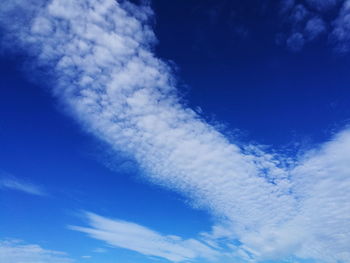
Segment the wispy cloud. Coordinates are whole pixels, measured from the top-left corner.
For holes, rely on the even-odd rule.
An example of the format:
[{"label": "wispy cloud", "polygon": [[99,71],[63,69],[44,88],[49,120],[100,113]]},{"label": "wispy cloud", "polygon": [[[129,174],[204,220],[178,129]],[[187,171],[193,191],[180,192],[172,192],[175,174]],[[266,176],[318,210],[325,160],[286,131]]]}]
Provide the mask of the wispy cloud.
[{"label": "wispy cloud", "polygon": [[89,223],[89,227],[69,226],[70,229],[86,233],[93,238],[101,240],[106,242],[110,245],[135,251],[148,256],[154,256],[167,259],[173,262],[186,261],[199,258],[213,259],[219,255],[219,253],[203,243],[195,239],[182,239],[181,237],[170,235],[163,235],[155,231],[140,225],[130,222],[102,217],[92,213],[85,213]]},{"label": "wispy cloud", "polygon": [[2,175],[0,175],[0,189],[6,189],[20,191],[29,194],[43,196],[47,195],[47,193],[40,187],[31,183],[24,181],[12,176]]},{"label": "wispy cloud", "polygon": [[[153,13],[148,6],[138,7],[127,2],[118,3],[113,0],[76,0],[26,1],[6,0],[0,2],[0,22],[7,32],[7,37],[17,41],[16,47],[24,48],[37,59],[37,63],[49,69],[55,83],[53,92],[82,124],[90,132],[111,145],[114,149],[121,150],[134,157],[150,180],[188,196],[196,206],[208,209],[219,220],[216,229],[224,229],[206,235],[208,242],[214,243],[224,238],[233,246],[237,254],[247,259],[260,260],[272,258],[284,258],[291,255],[331,262],[350,261],[350,236],[349,232],[350,208],[350,192],[345,190],[349,184],[350,138],[349,132],[343,132],[319,150],[308,153],[305,157],[287,166],[282,157],[264,152],[256,146],[246,145],[241,147],[227,139],[192,110],[182,105],[176,93],[176,83],[169,67],[152,53],[152,45],[156,40],[148,22]],[[104,225],[136,227],[142,233],[162,236],[139,226],[120,221],[115,222],[90,214],[90,221],[96,225],[89,228],[75,228],[97,238],[144,253],[153,253],[175,260],[191,258],[189,251],[174,258],[167,254],[168,248],[156,252],[146,247],[141,249],[122,243],[109,234],[119,230],[104,229]],[[302,14],[294,14],[301,21],[306,21]],[[164,242],[168,244],[174,241],[167,236]],[[133,233],[125,232],[132,238],[136,238]]]},{"label": "wispy cloud", "polygon": [[63,252],[48,250],[43,248],[38,245],[32,244],[26,244],[21,241],[11,240],[0,240],[0,262],[13,263],[71,263],[74,261]]}]

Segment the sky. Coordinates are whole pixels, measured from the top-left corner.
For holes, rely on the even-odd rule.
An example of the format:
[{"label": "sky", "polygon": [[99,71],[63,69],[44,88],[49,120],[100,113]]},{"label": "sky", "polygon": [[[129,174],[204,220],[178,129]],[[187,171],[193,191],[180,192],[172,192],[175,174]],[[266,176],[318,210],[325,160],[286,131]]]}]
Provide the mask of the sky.
[{"label": "sky", "polygon": [[95,0],[2,0],[0,7],[0,263],[143,263],[159,262],[242,263],[350,263],[350,89],[350,0],[279,0],[273,1],[199,0],[153,1]]}]

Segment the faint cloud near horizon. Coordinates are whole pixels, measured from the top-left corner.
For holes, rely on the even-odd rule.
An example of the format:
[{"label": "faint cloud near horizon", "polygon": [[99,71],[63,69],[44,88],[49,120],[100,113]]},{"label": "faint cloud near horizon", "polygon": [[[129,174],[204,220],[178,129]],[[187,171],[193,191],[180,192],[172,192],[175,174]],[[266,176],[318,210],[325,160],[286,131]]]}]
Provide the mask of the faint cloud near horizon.
[{"label": "faint cloud near horizon", "polygon": [[32,262],[41,263],[43,262],[48,263],[72,263],[75,261],[67,255],[67,253],[59,251],[54,250],[46,249],[37,244],[28,244],[20,240],[0,240],[0,262],[4,262],[11,263],[15,262],[28,263],[34,263]]}]

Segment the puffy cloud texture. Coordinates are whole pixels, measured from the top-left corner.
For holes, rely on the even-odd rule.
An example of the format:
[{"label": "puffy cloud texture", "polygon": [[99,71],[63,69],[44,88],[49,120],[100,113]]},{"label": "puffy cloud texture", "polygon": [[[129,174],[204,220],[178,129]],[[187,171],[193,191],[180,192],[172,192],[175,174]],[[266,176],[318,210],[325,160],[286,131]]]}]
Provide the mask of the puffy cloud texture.
[{"label": "puffy cloud texture", "polygon": [[[347,53],[350,49],[350,28],[349,24],[350,18],[350,0],[304,0],[293,1],[281,1],[281,12],[284,17],[288,17],[287,22],[289,29],[289,33],[286,39],[286,43],[287,47],[294,51],[299,51],[306,43],[314,41],[322,36],[326,36],[328,44],[329,42],[334,50],[339,53]],[[297,46],[290,43],[293,40],[295,40],[295,36],[300,36],[305,40],[301,46],[299,41]]]}]

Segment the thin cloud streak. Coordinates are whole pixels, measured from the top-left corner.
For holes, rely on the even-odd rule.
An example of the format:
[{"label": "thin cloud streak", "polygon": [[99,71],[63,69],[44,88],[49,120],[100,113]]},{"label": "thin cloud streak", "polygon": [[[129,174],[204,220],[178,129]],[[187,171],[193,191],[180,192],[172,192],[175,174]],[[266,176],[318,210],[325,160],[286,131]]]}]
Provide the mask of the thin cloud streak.
[{"label": "thin cloud streak", "polygon": [[[220,238],[235,239],[241,242],[233,249],[247,260],[260,260],[272,258],[284,258],[291,255],[334,262],[341,260],[345,262],[350,262],[350,241],[349,228],[350,212],[349,195],[342,187],[350,182],[347,163],[350,157],[348,142],[350,136],[348,132],[344,132],[320,150],[312,152],[294,164],[292,169],[284,167],[282,159],[262,151],[256,146],[246,145],[242,148],[230,142],[192,110],[183,106],[176,93],[176,83],[169,67],[152,53],[152,45],[157,42],[148,22],[153,13],[148,6],[139,7],[124,1],[120,3],[110,0],[82,0],[22,1],[5,0],[0,3],[0,20],[7,33],[7,38],[17,41],[17,48],[22,48],[35,57],[38,65],[49,68],[54,80],[53,93],[59,98],[85,129],[111,145],[115,149],[133,156],[150,180],[188,196],[196,206],[207,209],[217,218],[224,218],[226,233],[220,233]],[[218,242],[216,232],[205,234],[209,242]],[[16,21],[10,18],[16,13]],[[222,229],[223,222],[217,223]]]},{"label": "thin cloud streak", "polygon": [[89,227],[69,226],[70,229],[82,232],[87,234],[93,238],[107,242],[110,245],[135,251],[148,256],[154,256],[166,259],[172,262],[188,261],[199,258],[214,259],[219,256],[219,253],[214,249],[195,239],[182,239],[181,237],[170,235],[163,235],[143,226],[130,222],[102,217],[96,214],[87,212],[85,215],[88,220]]},{"label": "thin cloud streak", "polygon": [[3,189],[14,190],[34,195],[43,196],[47,195],[47,194],[42,188],[38,186],[28,182],[22,181],[12,176],[11,177],[7,176],[2,177],[4,178],[0,178],[0,189]]}]

